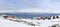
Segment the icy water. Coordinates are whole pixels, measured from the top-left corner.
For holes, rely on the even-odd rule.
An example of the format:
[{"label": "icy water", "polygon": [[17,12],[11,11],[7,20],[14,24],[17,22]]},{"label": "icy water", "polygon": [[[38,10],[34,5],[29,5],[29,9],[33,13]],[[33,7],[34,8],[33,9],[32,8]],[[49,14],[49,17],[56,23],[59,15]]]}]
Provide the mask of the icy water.
[{"label": "icy water", "polygon": [[[33,17],[40,17],[40,16],[57,16],[57,15],[60,15],[59,13],[3,13],[3,14],[5,14],[5,15],[17,16],[17,17],[23,17],[23,18],[33,18]],[[1,13],[2,14],[2,13]]]}]

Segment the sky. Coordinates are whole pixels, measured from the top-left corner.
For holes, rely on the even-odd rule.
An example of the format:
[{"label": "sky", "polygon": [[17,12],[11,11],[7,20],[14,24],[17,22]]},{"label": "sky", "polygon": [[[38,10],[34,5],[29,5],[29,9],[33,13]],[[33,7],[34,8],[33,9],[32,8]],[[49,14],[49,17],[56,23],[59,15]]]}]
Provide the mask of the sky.
[{"label": "sky", "polygon": [[37,13],[60,13],[59,10],[60,12],[60,0],[0,0],[0,13],[4,13],[13,12],[24,12],[22,13],[27,12],[29,12],[34,13],[32,12]]}]

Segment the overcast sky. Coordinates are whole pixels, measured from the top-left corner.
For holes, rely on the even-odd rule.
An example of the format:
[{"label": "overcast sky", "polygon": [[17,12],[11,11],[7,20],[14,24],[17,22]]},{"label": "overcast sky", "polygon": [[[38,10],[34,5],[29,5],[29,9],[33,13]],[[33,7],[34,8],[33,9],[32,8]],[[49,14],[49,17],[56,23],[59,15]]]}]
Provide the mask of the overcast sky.
[{"label": "overcast sky", "polygon": [[60,0],[0,0],[0,11],[1,13],[8,12],[28,12],[41,13],[60,13],[59,10],[60,12]]}]

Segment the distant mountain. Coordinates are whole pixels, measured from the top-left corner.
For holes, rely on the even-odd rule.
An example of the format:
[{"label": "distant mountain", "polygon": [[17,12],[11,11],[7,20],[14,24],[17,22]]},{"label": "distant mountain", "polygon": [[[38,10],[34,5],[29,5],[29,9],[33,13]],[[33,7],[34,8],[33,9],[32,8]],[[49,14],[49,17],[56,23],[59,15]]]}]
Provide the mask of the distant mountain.
[{"label": "distant mountain", "polygon": [[0,13],[0,15],[8,15],[20,17],[27,18],[39,17],[42,16],[55,16],[60,15],[59,13]]}]

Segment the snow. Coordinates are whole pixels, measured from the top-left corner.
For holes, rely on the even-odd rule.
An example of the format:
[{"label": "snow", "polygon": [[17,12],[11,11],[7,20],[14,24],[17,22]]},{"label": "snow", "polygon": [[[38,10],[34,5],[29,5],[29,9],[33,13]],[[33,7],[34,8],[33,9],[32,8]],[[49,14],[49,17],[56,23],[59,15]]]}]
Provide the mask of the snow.
[{"label": "snow", "polygon": [[[35,27],[33,26],[32,26],[25,24],[22,22],[15,22],[8,20],[7,20],[0,18],[0,27]],[[38,27],[37,25],[36,27]]]},{"label": "snow", "polygon": [[0,27],[46,27],[51,26],[55,24],[60,24],[60,19],[56,19],[48,20],[37,20],[25,19],[21,19],[21,20],[34,23],[35,24],[40,25],[38,26],[33,26],[26,24],[28,23],[20,22],[16,22],[4,19],[3,17],[0,17]]}]

